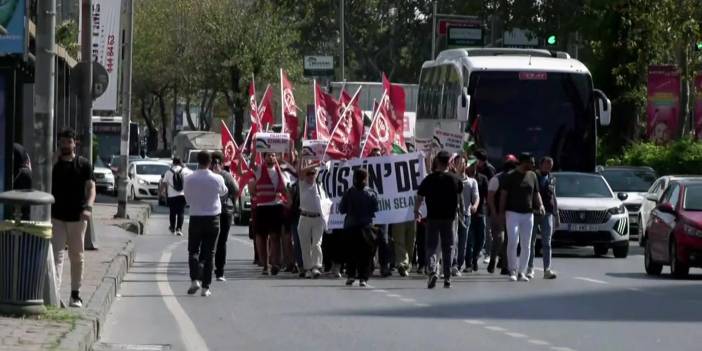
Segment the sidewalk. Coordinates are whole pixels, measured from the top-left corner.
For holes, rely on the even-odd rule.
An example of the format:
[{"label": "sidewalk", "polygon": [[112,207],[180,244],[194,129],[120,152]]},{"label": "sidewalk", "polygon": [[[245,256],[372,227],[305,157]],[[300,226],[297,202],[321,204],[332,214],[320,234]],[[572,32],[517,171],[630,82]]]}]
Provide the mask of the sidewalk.
[{"label": "sidewalk", "polygon": [[[24,318],[13,318],[0,316],[0,350],[89,350],[98,337],[100,327],[114,299],[119,285],[134,257],[134,245],[132,241],[135,234],[122,228],[142,231],[151,212],[148,204],[130,204],[129,209],[130,220],[115,220],[111,218],[116,212],[116,204],[95,204],[94,209],[94,221],[98,250],[85,252],[85,261],[81,293],[84,303],[84,309],[65,309],[51,310],[49,314],[38,319],[32,317]],[[63,269],[63,282],[60,293],[62,300],[67,302],[70,294],[70,263],[67,257]]]}]

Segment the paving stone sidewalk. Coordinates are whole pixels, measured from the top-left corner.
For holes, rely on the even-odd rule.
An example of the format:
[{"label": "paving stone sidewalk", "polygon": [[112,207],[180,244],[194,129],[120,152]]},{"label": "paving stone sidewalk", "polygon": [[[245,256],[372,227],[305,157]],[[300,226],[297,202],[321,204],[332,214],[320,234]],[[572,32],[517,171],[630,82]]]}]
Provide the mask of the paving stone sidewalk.
[{"label": "paving stone sidewalk", "polygon": [[[134,249],[132,238],[136,235],[121,228],[143,228],[144,223],[137,224],[133,221],[113,220],[112,216],[116,213],[116,205],[108,204],[96,204],[94,210],[94,221],[98,250],[86,251],[81,296],[84,301],[84,309],[67,308],[51,314],[56,317],[46,319],[28,318],[15,318],[0,316],[0,350],[72,350],[89,350],[98,336],[98,326],[111,305],[117,286],[133,259]],[[63,282],[60,293],[62,301],[68,301],[70,294],[70,263],[66,254],[66,262],[63,268]],[[143,204],[129,205],[129,217],[144,222],[150,213],[150,206]]]}]

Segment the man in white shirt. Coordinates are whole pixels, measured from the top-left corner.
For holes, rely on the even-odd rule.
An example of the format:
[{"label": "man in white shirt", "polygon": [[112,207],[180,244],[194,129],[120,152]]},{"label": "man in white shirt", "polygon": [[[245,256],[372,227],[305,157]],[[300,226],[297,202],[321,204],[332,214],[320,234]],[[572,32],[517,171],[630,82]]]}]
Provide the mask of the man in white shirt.
[{"label": "man in white shirt", "polygon": [[319,186],[316,179],[317,175],[317,165],[313,165],[301,168],[299,174],[301,178],[298,184],[299,188],[300,204],[300,218],[298,226],[298,232],[302,254],[303,266],[307,276],[315,279],[320,277],[323,264],[322,247],[322,240],[325,227],[322,216],[321,201]]},{"label": "man in white shirt", "polygon": [[173,160],[173,166],[164,174],[163,183],[166,187],[167,203],[169,210],[169,231],[173,234],[180,236],[182,236],[182,227],[184,219],[184,211],[186,203],[183,188],[185,178],[193,172],[190,169],[186,168],[179,157],[175,157]]},{"label": "man in white shirt", "polygon": [[184,182],[184,191],[185,197],[190,206],[190,215],[188,244],[190,276],[192,283],[187,293],[193,295],[202,287],[202,296],[211,296],[210,286],[213,270],[213,257],[216,240],[220,230],[220,216],[222,209],[220,197],[225,196],[228,191],[222,176],[213,172],[209,169],[212,161],[211,155],[206,151],[202,151],[197,155],[198,169],[186,178]]}]

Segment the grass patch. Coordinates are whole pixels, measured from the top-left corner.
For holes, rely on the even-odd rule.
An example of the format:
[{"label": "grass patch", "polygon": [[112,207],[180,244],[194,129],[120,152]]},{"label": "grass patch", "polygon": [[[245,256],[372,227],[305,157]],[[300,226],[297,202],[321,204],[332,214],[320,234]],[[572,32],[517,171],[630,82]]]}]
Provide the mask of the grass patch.
[{"label": "grass patch", "polygon": [[72,325],[74,327],[77,320],[82,317],[76,312],[65,308],[61,308],[53,306],[46,306],[47,310],[45,313],[37,316],[37,320],[45,320],[61,322],[70,322]]}]

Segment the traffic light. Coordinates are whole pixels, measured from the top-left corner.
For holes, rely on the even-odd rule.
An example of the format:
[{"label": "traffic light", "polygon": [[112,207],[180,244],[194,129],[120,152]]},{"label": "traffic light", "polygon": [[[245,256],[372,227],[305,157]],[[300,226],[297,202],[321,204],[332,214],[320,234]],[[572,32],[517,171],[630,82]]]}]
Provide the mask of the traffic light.
[{"label": "traffic light", "polygon": [[556,45],[557,41],[557,39],[556,35],[549,35],[547,39],[547,44],[550,45]]},{"label": "traffic light", "polygon": [[697,51],[702,51],[702,40],[700,40],[696,42],[695,45]]}]

